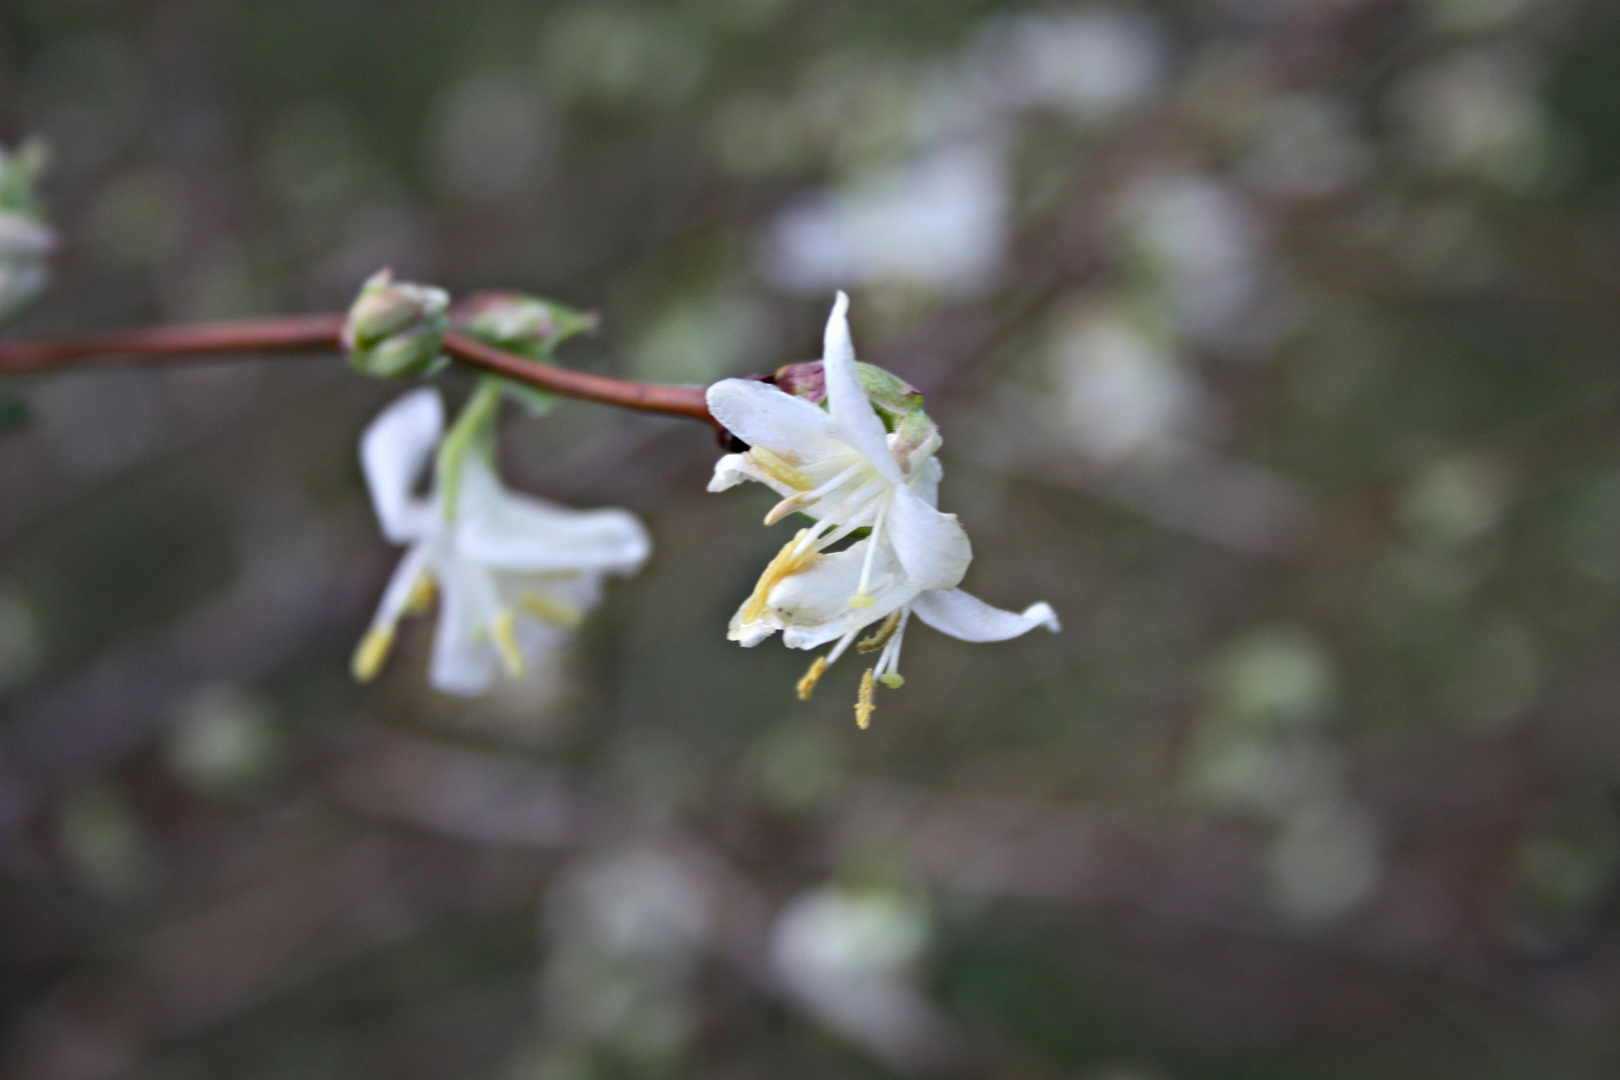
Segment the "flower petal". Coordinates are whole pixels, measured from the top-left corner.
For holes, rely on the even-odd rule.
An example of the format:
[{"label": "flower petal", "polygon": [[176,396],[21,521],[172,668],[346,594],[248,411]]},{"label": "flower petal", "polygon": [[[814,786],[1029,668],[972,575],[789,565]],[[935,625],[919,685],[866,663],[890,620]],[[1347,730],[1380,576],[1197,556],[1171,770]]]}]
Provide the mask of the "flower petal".
[{"label": "flower petal", "polygon": [[451,557],[440,561],[437,567],[440,585],[440,608],[429,672],[430,685],[442,692],[465,696],[474,696],[486,692],[495,680],[501,662],[489,635],[498,611],[493,584],[485,571],[463,559]]},{"label": "flower petal", "polygon": [[434,513],[432,501],[415,497],[411,490],[442,435],[444,423],[443,405],[436,391],[424,387],[394,401],[373,421],[363,434],[360,447],[361,464],[378,520],[386,538],[396,544],[416,539],[431,527]]},{"label": "flower petal", "polygon": [[888,543],[881,543],[874,555],[872,572],[867,591],[873,602],[870,606],[852,607],[848,601],[856,593],[867,553],[874,541],[867,538],[838,553],[819,557],[807,570],[784,579],[772,589],[768,597],[769,620],[784,631],[784,643],[792,648],[809,649],[885,619],[888,615],[911,601],[920,589],[906,576]]},{"label": "flower petal", "polygon": [[711,385],[705,394],[711,414],[733,435],[751,446],[761,446],[795,463],[848,452],[848,447],[840,440],[833,418],[819,407],[763,382],[740,379],[724,379]]},{"label": "flower petal", "polygon": [[899,562],[918,589],[950,589],[960,583],[972,558],[972,548],[966,533],[954,515],[941,513],[908,486],[901,484],[894,489],[889,508],[886,525]]},{"label": "flower petal", "polygon": [[419,581],[425,571],[431,570],[429,564],[432,553],[430,542],[419,542],[409,547],[396,566],[372,619],[372,627],[393,627],[405,613],[410,602],[416,594]]},{"label": "flower petal", "polygon": [[848,296],[840,290],[825,328],[823,366],[829,412],[840,437],[870,460],[880,475],[897,484],[902,480],[902,472],[889,448],[884,425],[869,401],[859,376],[847,318]]},{"label": "flower petal", "polygon": [[502,487],[489,461],[478,453],[467,455],[461,479],[455,528],[457,548],[464,557],[504,571],[607,571],[630,574],[644,562],[650,551],[649,535],[635,516],[621,509],[577,511],[531,497],[515,494]]},{"label": "flower petal", "polygon": [[764,476],[753,464],[747,453],[726,454],[716,462],[715,469],[707,488],[708,492],[720,492],[750,480],[763,482]]},{"label": "flower petal", "polygon": [[913,605],[914,613],[930,626],[959,639],[971,642],[990,642],[1011,639],[1042,625],[1054,633],[1061,629],[1059,621],[1050,606],[1043,602],[1032,605],[1021,614],[996,608],[960,589],[945,591],[927,591],[918,596]]}]

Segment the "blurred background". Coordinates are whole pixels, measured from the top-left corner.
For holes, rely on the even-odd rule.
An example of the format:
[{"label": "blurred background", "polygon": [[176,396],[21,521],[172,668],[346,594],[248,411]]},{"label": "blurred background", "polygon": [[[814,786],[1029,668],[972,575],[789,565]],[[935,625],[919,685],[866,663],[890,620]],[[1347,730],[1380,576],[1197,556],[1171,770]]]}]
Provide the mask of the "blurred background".
[{"label": "blurred background", "polygon": [[625,505],[646,518],[656,551],[569,646],[493,697],[463,702],[425,686],[430,620],[414,621],[379,683],[356,687],[347,660],[398,554],[379,538],[354,460],[357,433],[398,388],[354,376],[337,357],[290,357],[11,379],[0,453],[0,1075],[21,1080],[888,1077],[1096,1078],[1608,1077],[1620,1064],[1620,11],[1598,0],[1206,0],[1066,4],[947,0],[391,0],[6,0],[0,8],[0,140],[43,135],[54,155],[42,194],[62,238],[52,290],[7,332],[43,336],[178,321],[341,309],[379,265],[456,290],[519,287],[601,312],[603,332],[562,349],[564,363],[654,381],[698,383],[815,357],[832,289],[849,288],[861,354],[921,386],[945,434],[943,499],[976,541],[966,588],[1004,608],[1050,600],[1065,632],[972,646],[919,627],[867,733],[851,722],[858,663],[837,665],[808,705],[791,694],[807,655],[727,643],[725,623],[792,526],[760,527],[769,492],[703,493],[718,448],[701,426],[564,402],[545,420],[508,415],[502,464],[512,485],[578,506]]}]

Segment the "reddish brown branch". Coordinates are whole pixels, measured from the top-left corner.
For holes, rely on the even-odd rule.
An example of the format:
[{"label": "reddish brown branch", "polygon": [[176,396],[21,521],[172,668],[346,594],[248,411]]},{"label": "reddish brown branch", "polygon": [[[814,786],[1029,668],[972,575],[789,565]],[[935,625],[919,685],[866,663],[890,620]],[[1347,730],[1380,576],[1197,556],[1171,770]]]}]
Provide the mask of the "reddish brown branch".
[{"label": "reddish brown branch", "polygon": [[0,341],[0,373],[34,373],[72,365],[107,365],[190,360],[204,354],[269,351],[308,351],[338,349],[343,317],[333,315],[313,316],[161,327],[85,337],[38,341]]},{"label": "reddish brown branch", "polygon": [[444,345],[445,353],[466,363],[560,395],[641,411],[681,416],[702,421],[719,428],[707,409],[704,389],[633,382],[537,363],[457,334],[449,334]]},{"label": "reddish brown branch", "polygon": [[[0,341],[0,373],[40,373],[66,366],[180,362],[203,355],[262,352],[337,350],[344,318],[336,315],[311,316],[165,327],[86,337],[43,341]],[[638,383],[538,363],[453,333],[446,338],[445,352],[461,362],[556,394],[642,411],[687,417],[717,426],[708,411],[703,389]]]}]

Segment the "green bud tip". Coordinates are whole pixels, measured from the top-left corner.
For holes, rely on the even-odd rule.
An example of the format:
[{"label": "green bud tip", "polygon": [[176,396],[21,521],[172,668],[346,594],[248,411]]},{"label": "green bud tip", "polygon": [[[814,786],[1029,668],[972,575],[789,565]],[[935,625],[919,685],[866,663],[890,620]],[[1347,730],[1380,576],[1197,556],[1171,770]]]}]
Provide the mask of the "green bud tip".
[{"label": "green bud tip", "polygon": [[351,364],[362,372],[383,378],[396,378],[427,374],[438,364],[444,337],[449,328],[449,295],[437,287],[394,281],[390,270],[384,269],[367,280],[350,310],[342,334],[342,342],[349,352]]}]

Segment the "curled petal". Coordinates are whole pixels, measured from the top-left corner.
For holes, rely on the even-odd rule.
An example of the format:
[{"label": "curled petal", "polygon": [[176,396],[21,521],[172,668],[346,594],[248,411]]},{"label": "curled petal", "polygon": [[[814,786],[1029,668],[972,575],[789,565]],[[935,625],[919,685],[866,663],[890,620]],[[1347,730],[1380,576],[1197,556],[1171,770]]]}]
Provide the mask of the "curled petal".
[{"label": "curled petal", "polygon": [[636,571],[651,551],[648,535],[634,515],[619,509],[575,511],[531,497],[514,494],[501,487],[489,462],[477,453],[468,455],[462,474],[456,518],[456,540],[459,551],[467,558],[498,570],[536,572],[604,571],[627,574]]},{"label": "curled petal", "polygon": [[919,589],[904,573],[892,549],[884,542],[873,553],[873,565],[867,592],[873,601],[869,606],[852,607],[848,601],[856,593],[872,541],[867,538],[842,551],[821,557],[805,571],[784,579],[770,591],[767,605],[772,626],[783,630],[783,642],[790,648],[811,649],[882,620],[911,601]]},{"label": "curled petal", "polygon": [[842,439],[870,460],[880,475],[894,483],[901,482],[902,472],[889,447],[884,426],[871,404],[859,376],[847,318],[848,296],[840,290],[825,328],[823,366],[829,413]]},{"label": "curled petal", "polygon": [[919,590],[951,589],[960,583],[972,559],[971,543],[955,515],[941,513],[908,486],[895,487],[888,512],[888,529],[894,549],[903,568]]},{"label": "curled petal", "polygon": [[430,685],[441,692],[465,696],[475,696],[486,692],[493,683],[500,666],[500,659],[490,635],[499,610],[493,583],[486,571],[463,560],[449,558],[440,567],[440,608],[429,672]]},{"label": "curled petal", "polygon": [[751,446],[762,446],[789,460],[815,460],[848,450],[841,442],[833,418],[819,407],[763,382],[740,379],[725,379],[711,385],[706,392],[706,400],[711,413],[729,432]]},{"label": "curled petal", "polygon": [[718,492],[727,490],[739,484],[749,481],[765,482],[766,478],[762,472],[755,467],[746,453],[726,454],[717,461],[713,475],[707,487],[708,492]]},{"label": "curled petal", "polygon": [[431,527],[433,511],[431,501],[415,497],[411,490],[438,442],[444,427],[443,407],[437,392],[427,387],[408,394],[393,402],[368,427],[362,437],[360,451],[362,468],[383,534],[393,543],[406,543],[420,536]]},{"label": "curled petal", "polygon": [[915,614],[931,627],[964,641],[975,642],[1001,641],[1020,636],[1038,626],[1045,626],[1049,631],[1057,632],[1061,627],[1052,607],[1043,602],[1032,605],[1021,614],[996,608],[960,589],[924,592],[916,598],[913,607]]}]

